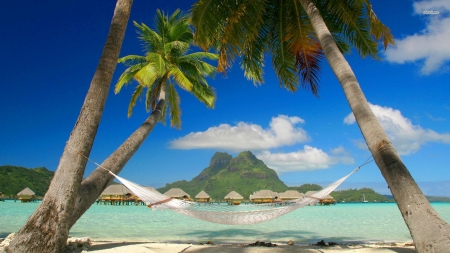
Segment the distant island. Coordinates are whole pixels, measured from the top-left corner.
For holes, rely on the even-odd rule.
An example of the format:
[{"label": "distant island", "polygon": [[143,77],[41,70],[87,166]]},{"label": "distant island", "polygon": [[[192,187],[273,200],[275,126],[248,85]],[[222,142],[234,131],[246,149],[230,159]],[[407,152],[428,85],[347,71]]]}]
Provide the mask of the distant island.
[{"label": "distant island", "polygon": [[15,195],[27,187],[31,188],[35,192],[37,196],[44,196],[48,189],[51,181],[54,175],[54,171],[50,171],[44,167],[40,167],[31,169],[23,167],[17,166],[6,165],[4,166],[0,166],[0,191],[7,197]]},{"label": "distant island", "polygon": [[[276,172],[272,169],[268,167],[250,151],[246,151],[233,158],[230,154],[222,152],[216,152],[211,159],[209,165],[190,181],[182,180],[167,184],[163,187],[157,189],[159,192],[164,193],[172,188],[180,188],[193,197],[203,190],[212,198],[216,200],[222,200],[224,196],[232,191],[236,191],[246,199],[255,192],[261,190],[270,190],[276,192],[284,192],[288,190],[296,190],[302,193],[321,190],[322,186],[315,184],[305,184],[298,186],[287,186],[284,182],[280,180]],[[0,191],[6,197],[13,197],[24,188],[28,187],[36,193],[36,196],[44,196],[55,173],[44,167],[32,168],[33,169],[17,166],[6,165],[0,167]],[[330,194],[337,202],[362,202],[364,198],[367,202],[394,202],[393,196],[387,195],[382,195],[369,188],[363,188],[359,189],[351,189],[335,191]],[[426,196],[430,202],[450,202],[450,198],[444,197]]]}]

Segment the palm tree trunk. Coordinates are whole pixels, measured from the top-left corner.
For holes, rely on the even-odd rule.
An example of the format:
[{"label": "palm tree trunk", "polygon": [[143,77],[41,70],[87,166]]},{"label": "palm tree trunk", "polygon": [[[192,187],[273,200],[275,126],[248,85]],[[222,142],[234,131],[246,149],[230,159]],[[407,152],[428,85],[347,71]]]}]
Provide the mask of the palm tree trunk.
[{"label": "palm tree trunk", "polygon": [[85,155],[89,155],[103,112],[113,74],[115,70],[131,9],[132,0],[118,0],[115,9],[108,36],[94,76],[92,80],[78,119],[71,133],[50,186],[42,202],[26,223],[19,231],[14,239],[8,247],[8,252],[62,252],[67,241],[72,213],[86,164],[86,159],[71,150],[68,146],[80,151]]},{"label": "palm tree trunk", "polygon": [[152,113],[138,129],[134,131],[132,135],[101,164],[100,167],[95,170],[81,183],[75,203],[75,207],[69,223],[69,230],[76,222],[89,208],[98,198],[106,187],[110,184],[114,177],[102,168],[106,168],[115,174],[119,173],[149,135],[161,117],[165,104],[165,99],[160,99],[155,109]]},{"label": "palm tree trunk", "polygon": [[359,127],[372,154],[376,163],[387,183],[410,232],[416,248],[418,252],[447,252],[450,248],[450,227],[431,206],[412,177],[386,134],[371,110],[368,103],[350,66],[338,48],[331,34],[325,24],[319,12],[311,0],[299,0],[310,18],[312,25],[318,37],[328,62],[340,82]]}]

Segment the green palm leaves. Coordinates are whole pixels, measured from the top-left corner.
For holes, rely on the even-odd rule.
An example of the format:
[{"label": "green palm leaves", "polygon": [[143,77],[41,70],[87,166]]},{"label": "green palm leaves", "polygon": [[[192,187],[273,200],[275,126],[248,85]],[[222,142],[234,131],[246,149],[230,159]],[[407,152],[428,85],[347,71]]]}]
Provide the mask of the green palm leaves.
[{"label": "green palm leaves", "polygon": [[[192,22],[196,30],[195,41],[205,50],[211,47],[220,48],[218,71],[224,71],[232,64],[235,57],[242,57],[241,66],[246,77],[256,83],[263,83],[264,55],[270,53],[273,67],[280,80],[280,85],[291,91],[295,91],[299,85],[310,90],[317,96],[319,85],[320,63],[324,56],[323,52],[308,17],[299,0],[199,0],[194,6],[192,12]],[[353,45],[361,56],[377,57],[378,49],[377,41],[382,41],[385,48],[390,44],[395,44],[389,29],[380,22],[373,11],[369,0],[328,0],[326,1],[313,1],[319,10],[341,51],[348,52]]]},{"label": "green palm leaves", "polygon": [[136,104],[137,100],[145,94],[145,103],[147,111],[154,110],[158,101],[163,98],[167,103],[163,114],[169,113],[171,126],[181,128],[181,119],[180,98],[176,90],[177,86],[189,92],[210,108],[214,108],[215,96],[214,89],[207,84],[206,77],[214,77],[217,68],[206,62],[219,59],[217,54],[206,52],[198,52],[190,53],[193,40],[193,33],[190,26],[188,16],[176,10],[170,17],[157,9],[157,14],[154,20],[155,28],[153,29],[144,24],[133,23],[138,28],[139,38],[143,43],[146,52],[145,56],[131,55],[120,58],[119,62],[129,66],[121,75],[115,87],[116,95],[124,86],[136,80],[137,85],[130,102],[128,109],[128,116],[131,116],[133,108]]}]

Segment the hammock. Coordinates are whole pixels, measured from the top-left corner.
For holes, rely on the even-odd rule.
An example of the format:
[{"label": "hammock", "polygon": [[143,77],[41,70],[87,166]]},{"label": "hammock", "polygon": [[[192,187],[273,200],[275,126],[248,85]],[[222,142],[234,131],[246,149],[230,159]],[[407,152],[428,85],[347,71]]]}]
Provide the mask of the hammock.
[{"label": "hammock", "polygon": [[162,210],[167,209],[178,213],[209,222],[230,225],[237,225],[254,224],[271,220],[308,205],[314,205],[334,190],[351,175],[365,165],[373,161],[370,157],[364,163],[345,176],[312,195],[282,203],[286,206],[276,207],[265,205],[232,206],[212,205],[201,206],[197,205],[193,202],[171,198],[158,192],[152,188],[147,188],[118,176],[106,168],[87,157],[80,152],[69,146],[73,150],[88,160],[92,162],[112,175],[131,191],[145,203],[154,210],[160,209]]},{"label": "hammock", "polygon": [[334,190],[352,174],[358,170],[361,166],[353,170],[352,172],[310,196],[293,200],[287,202],[283,202],[284,206],[277,207],[265,205],[255,205],[235,206],[229,205],[225,206],[221,205],[205,205],[201,206],[189,201],[174,199],[160,193],[154,189],[144,187],[118,176],[108,170],[109,173],[111,174],[138,197],[151,208],[154,210],[169,210],[198,219],[214,223],[233,225],[255,224],[273,219],[308,205],[314,205]]}]

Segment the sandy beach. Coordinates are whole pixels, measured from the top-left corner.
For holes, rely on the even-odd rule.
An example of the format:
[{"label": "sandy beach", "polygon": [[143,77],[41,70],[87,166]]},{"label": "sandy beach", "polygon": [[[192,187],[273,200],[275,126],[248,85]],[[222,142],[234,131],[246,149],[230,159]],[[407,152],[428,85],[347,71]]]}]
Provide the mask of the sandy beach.
[{"label": "sandy beach", "polygon": [[297,252],[301,253],[318,252],[322,253],[333,252],[348,252],[363,253],[382,252],[386,253],[390,252],[394,253],[412,253],[417,252],[410,242],[406,243],[396,243],[356,244],[343,244],[331,246],[321,246],[308,244],[292,245],[283,244],[272,247],[239,245],[227,244],[211,245],[163,243],[133,242],[95,242],[95,240],[86,252],[107,253],[127,253],[131,252],[136,253],[286,253]]}]

